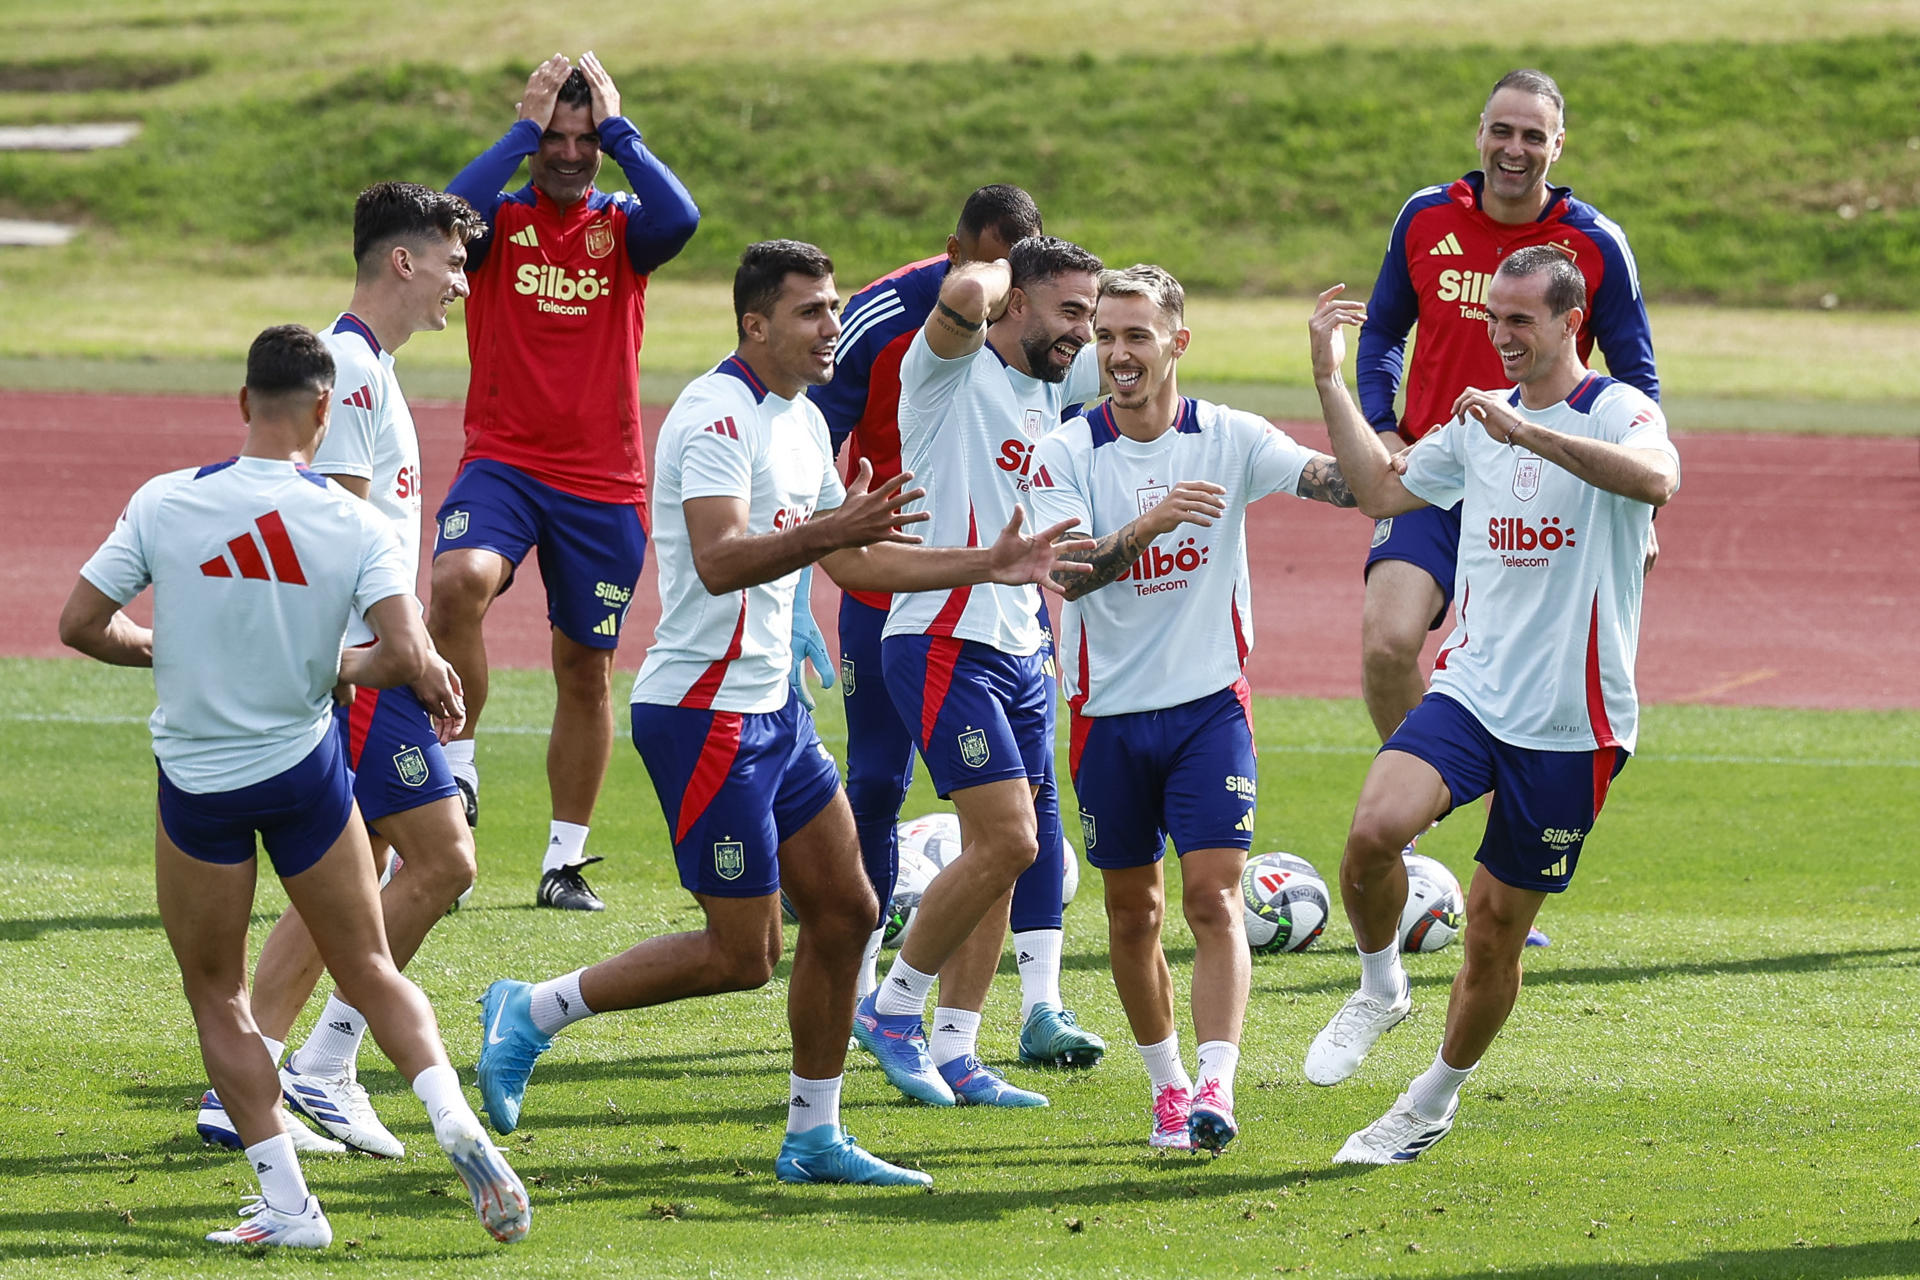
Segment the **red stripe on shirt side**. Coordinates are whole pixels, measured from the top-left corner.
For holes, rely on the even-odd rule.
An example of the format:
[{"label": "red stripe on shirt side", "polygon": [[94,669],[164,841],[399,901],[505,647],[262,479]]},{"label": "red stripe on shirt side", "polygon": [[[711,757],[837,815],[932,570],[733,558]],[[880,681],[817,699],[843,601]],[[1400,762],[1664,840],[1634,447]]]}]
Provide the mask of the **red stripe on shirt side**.
[{"label": "red stripe on shirt side", "polygon": [[731,663],[742,653],[744,629],[747,610],[747,596],[744,589],[740,594],[739,613],[735,628],[724,656],[711,664],[681,700],[679,706],[700,709],[709,709],[719,692]]},{"label": "red stripe on shirt side", "polygon": [[354,699],[349,708],[348,723],[348,765],[355,770],[359,768],[365,744],[379,701],[380,693],[378,689],[356,687]]},{"label": "red stripe on shirt side", "polygon": [[1089,647],[1083,622],[1079,630],[1079,640],[1076,664],[1076,684],[1079,692],[1068,699],[1070,711],[1069,773],[1077,781],[1080,760],[1091,725],[1090,718],[1083,715],[1083,709],[1090,696],[1090,664]]},{"label": "red stripe on shirt side", "polygon": [[1434,667],[1435,672],[1445,669],[1448,658],[1451,653],[1466,644],[1468,636],[1466,612],[1470,595],[1471,585],[1468,581],[1460,598],[1458,613],[1461,636],[1461,640],[1458,644],[1442,648],[1436,656]]},{"label": "red stripe on shirt side", "polygon": [[679,844],[704,814],[729,776],[740,747],[743,719],[740,712],[715,712],[700,754],[683,795],[675,827],[674,843]]},{"label": "red stripe on shirt side", "polygon": [[923,682],[921,716],[921,745],[923,750],[929,749],[938,718],[950,688],[962,641],[950,638],[934,638],[929,645]]},{"label": "red stripe on shirt side", "polygon": [[1257,741],[1254,737],[1254,728],[1250,686],[1243,675],[1232,687],[1233,692],[1242,709],[1253,746],[1253,754],[1258,757]]},{"label": "red stripe on shirt side", "polygon": [[1619,745],[1610,723],[1605,706],[1598,641],[1598,592],[1596,591],[1591,611],[1586,656],[1586,690],[1587,708],[1596,746],[1603,748]]},{"label": "red stripe on shirt side", "polygon": [[[952,637],[961,621],[967,606],[972,588],[969,586],[950,590],[947,601],[928,628],[926,634],[935,637]],[[969,528],[966,546],[970,548],[978,546],[977,526],[974,508],[969,504]]]}]

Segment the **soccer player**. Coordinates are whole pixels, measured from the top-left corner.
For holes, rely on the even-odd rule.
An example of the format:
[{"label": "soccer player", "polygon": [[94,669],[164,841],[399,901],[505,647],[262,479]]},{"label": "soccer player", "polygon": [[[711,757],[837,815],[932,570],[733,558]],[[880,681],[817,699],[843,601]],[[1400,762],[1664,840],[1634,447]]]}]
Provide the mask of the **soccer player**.
[{"label": "soccer player", "polygon": [[[254,896],[256,832],[336,983],[427,1108],[437,1140],[465,1182],[483,1224],[502,1242],[524,1238],[530,1218],[524,1189],[467,1106],[425,997],[395,969],[384,934],[373,859],[333,722],[331,692],[337,681],[380,690],[408,684],[428,713],[457,728],[462,711],[458,680],[429,644],[406,561],[385,515],[305,467],[327,429],[335,368],[324,342],[291,324],[266,330],[252,343],[239,404],[249,429],[239,457],[156,477],[136,492],[112,533],[83,568],[59,620],[62,642],[105,663],[154,668],[158,708],[150,720],[159,772],[156,874],[159,913],[182,974],[206,1067],[258,1178],[261,1192],[233,1229],[209,1235],[213,1242],[319,1248],[331,1243],[331,1226],[306,1185],[281,1119],[280,1084],[250,1012],[246,988],[247,931]],[[154,592],[153,628],[137,626],[120,609],[150,584]],[[342,653],[342,640],[354,614],[364,615],[377,641]]]},{"label": "soccer player", "polygon": [[501,1133],[517,1127],[529,1073],[557,1030],[593,1014],[763,986],[783,948],[779,896],[784,888],[801,922],[787,1001],[794,1060],[786,1134],[775,1172],[784,1181],[928,1185],[928,1174],[887,1164],[855,1145],[838,1123],[841,1083],[861,951],[878,907],[860,867],[858,841],[836,767],[788,680],[795,589],[802,567],[818,561],[841,586],[884,591],[942,590],[968,583],[1032,584],[1056,569],[1055,529],[1025,537],[1016,511],[990,548],[936,550],[899,546],[919,539],[900,530],[926,519],[902,509],[921,495],[904,472],[872,489],[864,462],[848,487],[836,475],[825,423],[803,390],[831,378],[840,323],[831,261],[812,245],[774,240],[747,248],[733,283],[739,342],[733,355],[684,390],[661,429],[657,452],[661,621],[633,689],[632,736],[661,801],[681,878],[706,913],[705,931],[651,938],[604,962],[536,985],[502,979],[485,993],[479,1083],[487,1116]]},{"label": "soccer player", "polygon": [[[1022,1098],[976,1057],[979,1016],[999,955],[1012,886],[1034,861],[1038,844],[1035,794],[1045,781],[1053,754],[1051,689],[1045,675],[1039,592],[1033,587],[996,586],[894,596],[882,635],[885,682],[942,797],[954,801],[964,850],[926,889],[914,927],[881,986],[861,1000],[854,1033],[906,1095],[937,1106],[969,1101],[1038,1106],[1039,1095]],[[900,365],[899,436],[904,464],[926,481],[931,544],[967,548],[1005,521],[1028,491],[1033,445],[1059,422],[1064,407],[1091,399],[1099,385],[1089,346],[1099,260],[1083,248],[1056,238],[1034,235],[1015,244],[1005,260],[950,269],[925,324],[913,337]],[[926,1038],[923,1015],[936,975],[941,987],[934,1045]]]},{"label": "soccer player", "polygon": [[[492,233],[471,249],[467,330],[472,374],[465,409],[466,444],[460,471],[439,511],[429,622],[435,641],[464,679],[471,708],[466,728],[446,754],[475,822],[479,779],[472,744],[489,687],[482,619],[535,545],[547,593],[557,700],[547,762],[553,815],[535,905],[570,910],[601,910],[603,904],[582,876],[588,828],[613,743],[611,683],[615,645],[643,562],[647,517],[638,376],[647,277],[681,250],[697,226],[699,213],[681,183],[644,145],[604,67],[588,52],[576,69],[559,53],[532,72],[515,123],[500,141],[460,172],[448,189],[480,209]],[[601,192],[592,186],[604,153],[615,158],[634,194]],[[526,157],[531,183],[510,194],[503,190]]]},{"label": "soccer player", "polygon": [[1363,510],[1378,516],[1463,503],[1463,536],[1456,578],[1459,618],[1436,663],[1434,686],[1375,756],[1358,800],[1341,865],[1342,896],[1362,954],[1362,984],[1315,1039],[1304,1062],[1309,1081],[1328,1086],[1349,1077],[1378,1038],[1410,1010],[1410,992],[1395,943],[1408,883],[1400,850],[1414,836],[1455,808],[1493,792],[1486,830],[1468,892],[1464,963],[1454,982],[1440,1052],[1383,1117],[1347,1139],[1335,1162],[1377,1164],[1411,1160],[1451,1130],[1461,1087],[1493,1041],[1517,998],[1526,936],[1547,895],[1565,890],[1612,782],[1636,745],[1637,699],[1633,675],[1651,516],[1679,487],[1679,465],[1660,408],[1640,390],[1587,370],[1580,352],[1588,295],[1583,272],[1557,245],[1535,245],[1507,254],[1484,293],[1488,334],[1512,391],[1469,388],[1454,402],[1455,417],[1395,459],[1359,413],[1342,382],[1343,326],[1364,323],[1365,309],[1328,289],[1311,320],[1313,369],[1335,452]]},{"label": "soccer player", "polygon": [[[394,354],[414,333],[444,330],[449,304],[466,296],[466,245],[483,230],[476,213],[461,199],[418,184],[386,181],[361,192],[354,213],[355,287],[349,307],[320,335],[334,361],[336,388],[329,430],[313,455],[311,468],[372,505],[393,527],[410,583],[418,567],[422,481],[418,439],[404,394],[393,372]],[[405,873],[383,887],[380,905],[394,962],[403,969],[430,931],[474,880],[473,840],[431,716],[406,686],[352,690],[335,711],[357,804],[373,837],[375,858],[384,866],[388,845],[404,859]],[[354,1067],[367,1021],[335,991],[305,1043],[281,1070],[283,1091],[294,1107],[333,1139],[370,1154],[397,1159],[405,1146],[378,1120]],[[262,947],[251,995],[254,1017],[277,1064],[287,1036],[318,980],[322,964],[298,909],[289,909]],[[240,1142],[214,1090],[203,1097],[197,1128],[203,1137],[232,1147]],[[350,622],[346,643],[364,646],[375,638],[363,618]],[[288,1132],[306,1149],[327,1149],[304,1125],[288,1124]]]},{"label": "soccer player", "polygon": [[[1484,340],[1486,290],[1503,256],[1525,245],[1555,244],[1575,262],[1586,280],[1590,302],[1579,342],[1583,359],[1597,341],[1612,376],[1659,400],[1649,325],[1632,254],[1622,228],[1562,187],[1548,185],[1548,172],[1565,147],[1564,100],[1556,82],[1538,70],[1522,69],[1500,78],[1484,106],[1475,140],[1483,167],[1448,185],[1424,188],[1409,199],[1396,219],[1359,338],[1356,375],[1362,412],[1395,451],[1452,417],[1455,399],[1465,388],[1503,386],[1497,355]],[[1378,522],[1366,563],[1362,635],[1362,690],[1377,732],[1384,742],[1426,692],[1418,658],[1427,632],[1443,625],[1451,601],[1461,522],[1458,509],[1423,508]],[[1394,403],[1405,367],[1405,411],[1396,422]],[[1405,343],[1417,323],[1411,367],[1405,365]]]},{"label": "soccer player", "polygon": [[[1263,418],[1179,395],[1176,365],[1190,344],[1180,283],[1158,266],[1103,273],[1093,329],[1108,401],[1043,438],[1034,454],[1032,494],[1037,520],[1064,522],[1095,541],[1089,573],[1056,581],[1066,597],[1061,644],[1072,717],[1070,761],[1088,859],[1104,876],[1113,977],[1150,1077],[1152,1146],[1220,1152],[1235,1137],[1234,1080],[1251,975],[1239,886],[1254,828],[1257,768],[1244,663],[1253,642],[1245,529],[1247,504],[1277,491],[1348,507],[1355,503],[1333,458],[1301,447]],[[1169,835],[1181,860],[1184,913],[1196,941],[1190,1003],[1199,1056],[1197,1091],[1182,1062],[1174,1017],[1171,975],[1160,940],[1166,900],[1161,861]],[[1142,656],[1178,653],[1172,668]]]},{"label": "soccer player", "polygon": [[[826,418],[836,451],[848,442],[848,474],[865,458],[881,481],[900,471],[900,366],[914,337],[925,324],[947,274],[953,267],[1005,258],[1014,242],[1043,230],[1041,213],[1027,191],[997,183],[979,188],[965,201],[944,255],[909,264],[865,287],[849,302],[833,380],[809,392]],[[885,594],[843,592],[838,621],[847,738],[847,788],[867,870],[884,914],[899,868],[896,824],[912,778],[915,745],[882,679],[881,634],[891,602]],[[1014,884],[1010,921],[1023,994],[1020,1052],[1024,1060],[1052,1065],[1094,1065],[1105,1044],[1065,1010],[1060,997],[1063,855],[1057,790],[1050,763],[1036,800],[1037,836],[1042,853]],[[797,608],[794,679],[800,688],[802,654],[818,633],[807,610],[804,578]],[[864,997],[877,983],[876,966],[884,930],[876,927],[864,955],[858,992]],[[1021,1090],[998,1090],[985,1075],[979,1084],[1004,1100],[1033,1102],[1039,1096]],[[961,1010],[954,1026],[978,1027],[978,1010]],[[1052,708],[1052,661],[1044,662]],[[951,1020],[936,1018],[936,1037]]]}]

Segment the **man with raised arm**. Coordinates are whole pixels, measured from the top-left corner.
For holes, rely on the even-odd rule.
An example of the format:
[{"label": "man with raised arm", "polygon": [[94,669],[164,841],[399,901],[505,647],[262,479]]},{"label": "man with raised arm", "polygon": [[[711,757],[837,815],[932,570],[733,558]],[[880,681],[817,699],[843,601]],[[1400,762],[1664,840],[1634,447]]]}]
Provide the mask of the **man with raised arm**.
[{"label": "man with raised arm", "polygon": [[747,248],[733,283],[739,343],[733,355],[684,390],[662,428],[657,452],[661,621],[633,689],[633,739],[658,793],[682,881],[706,914],[705,931],[651,938],[597,965],[536,984],[499,980],[485,993],[479,1083],[487,1116],[501,1133],[517,1127],[529,1074],[556,1031],[590,1015],[763,986],[783,949],[779,897],[783,887],[802,923],[789,986],[788,1019],[794,1046],[787,1131],[775,1169],[782,1181],[927,1185],[928,1174],[891,1165],[856,1146],[839,1125],[841,1083],[861,952],[877,910],[837,770],[788,678],[795,589],[803,567],[818,561],[843,588],[928,592],[984,583],[1033,584],[1058,568],[1058,528],[1023,537],[1016,510],[990,547],[926,549],[901,528],[927,519],[902,509],[923,496],[905,472],[872,489],[864,462],[846,487],[836,474],[824,421],[803,390],[831,378],[840,324],[830,259],[811,244],[771,240]]},{"label": "man with raised arm", "polygon": [[[588,52],[576,67],[558,53],[532,72],[514,126],[448,185],[483,214],[492,233],[472,247],[467,327],[472,374],[465,407],[466,444],[459,474],[439,511],[429,622],[436,643],[464,679],[472,707],[467,726],[447,751],[471,821],[477,821],[479,781],[473,742],[489,687],[482,619],[535,545],[547,595],[557,700],[547,762],[552,811],[536,906],[599,911],[604,905],[582,876],[588,827],[613,747],[611,688],[614,652],[645,552],[647,515],[638,372],[648,276],[685,247],[700,213],[676,176],[645,147],[604,67]],[[593,188],[604,155],[615,158],[633,194]],[[514,192],[503,190],[525,158],[531,182]]]},{"label": "man with raised arm", "polygon": [[[235,459],[155,477],[135,494],[107,540],[83,568],[59,620],[62,642],[103,663],[153,667],[158,706],[151,720],[158,770],[156,877],[159,914],[180,969],[208,1072],[261,1186],[236,1227],[207,1236],[216,1243],[321,1248],[331,1243],[332,1227],[306,1184],[282,1119],[281,1084],[249,1010],[245,965],[259,838],[339,988],[426,1107],[437,1139],[464,1181],[484,1226],[502,1242],[522,1239],[530,1224],[526,1192],[467,1106],[426,999],[394,966],[385,936],[373,859],[333,719],[332,690],[339,681],[374,690],[409,685],[425,711],[455,730],[464,714],[458,680],[428,642],[406,561],[386,517],[305,465],[327,431],[335,368],[322,340],[298,325],[267,329],[252,343],[239,402],[248,437]],[[134,624],[120,609],[150,585],[154,591],[152,629]],[[376,643],[341,651],[354,615],[365,616]]]},{"label": "man with raised arm", "polygon": [[1517,998],[1526,937],[1547,895],[1565,890],[1610,786],[1636,744],[1638,706],[1633,673],[1653,512],[1677,491],[1680,465],[1659,407],[1641,391],[1587,369],[1579,351],[1588,295],[1582,271],[1557,246],[1535,245],[1508,254],[1486,289],[1487,333],[1512,391],[1470,388],[1459,394],[1452,419],[1394,457],[1357,410],[1342,381],[1343,326],[1364,324],[1367,311],[1334,288],[1323,294],[1310,324],[1316,385],[1336,455],[1363,511],[1382,519],[1421,507],[1464,504],[1456,590],[1459,618],[1437,660],[1433,687],[1382,746],[1362,786],[1340,869],[1342,895],[1361,955],[1361,985],[1313,1041],[1303,1067],[1310,1082],[1332,1086],[1351,1075],[1379,1037],[1408,1014],[1411,993],[1397,948],[1397,925],[1409,890],[1401,850],[1412,837],[1457,807],[1493,795],[1468,894],[1464,963],[1452,987],[1443,1042],[1435,1058],[1379,1120],[1350,1137],[1334,1158],[1341,1163],[1380,1164],[1412,1160],[1451,1131],[1463,1084],[1494,1040]]}]

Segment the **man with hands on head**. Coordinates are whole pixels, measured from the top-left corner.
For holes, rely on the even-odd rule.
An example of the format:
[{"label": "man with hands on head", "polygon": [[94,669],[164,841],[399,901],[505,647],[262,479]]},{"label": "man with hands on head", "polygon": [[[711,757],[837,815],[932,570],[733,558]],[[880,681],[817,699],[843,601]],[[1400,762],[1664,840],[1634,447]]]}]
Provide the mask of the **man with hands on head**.
[{"label": "man with hands on head", "polygon": [[910,529],[929,517],[906,509],[925,496],[906,471],[872,488],[865,462],[844,488],[835,470],[825,422],[803,390],[830,379],[840,326],[831,261],[812,245],[774,240],[747,248],[733,284],[739,343],[733,355],[684,390],[661,428],[658,456],[661,621],[633,689],[633,737],[662,804],[681,879],[705,912],[705,930],[649,939],[602,963],[538,984],[501,980],[485,993],[479,1083],[487,1115],[502,1133],[517,1127],[528,1076],[556,1031],[593,1014],[763,986],[783,950],[779,895],[785,890],[801,923],[787,1002],[793,1055],[788,1127],[775,1172],[785,1181],[927,1185],[929,1175],[888,1164],[856,1146],[839,1125],[839,1101],[858,964],[876,909],[836,765],[788,680],[794,596],[802,568],[817,562],[843,587],[890,592],[942,591],[985,583],[1032,586],[1060,568],[1057,556],[1085,544],[1051,545],[1063,527],[1024,536],[1018,509],[989,547],[922,548]]},{"label": "man with hands on head", "polygon": [[1322,294],[1310,324],[1316,385],[1333,447],[1362,510],[1377,519],[1431,505],[1464,504],[1456,592],[1460,616],[1437,661],[1432,688],[1383,745],[1363,782],[1340,868],[1342,894],[1362,962],[1361,985],[1313,1041],[1303,1067],[1310,1082],[1332,1086],[1352,1075],[1377,1039],[1406,1016],[1412,1001],[1397,947],[1397,924],[1408,893],[1402,846],[1451,810],[1492,792],[1486,830],[1468,892],[1464,963],[1454,982],[1441,1050],[1383,1117],[1347,1139],[1335,1162],[1377,1164],[1409,1161],[1451,1131],[1462,1086],[1502,1027],[1518,995],[1526,936],[1548,894],[1565,890],[1610,786],[1638,740],[1634,667],[1652,515],[1679,487],[1679,464],[1659,406],[1634,387],[1586,370],[1578,345],[1588,295],[1582,273],[1557,247],[1520,248],[1502,261],[1487,290],[1488,334],[1512,391],[1467,388],[1454,403],[1455,417],[1393,456],[1360,414],[1342,381],[1343,327],[1363,324],[1367,310],[1333,288]]},{"label": "man with hands on head", "polygon": [[[619,90],[595,56],[587,52],[576,67],[558,53],[532,72],[513,127],[448,185],[483,215],[492,233],[471,246],[467,333],[472,373],[465,408],[466,443],[460,472],[439,511],[429,622],[436,644],[462,675],[470,702],[469,723],[447,753],[472,821],[477,821],[479,779],[472,746],[488,690],[483,618],[536,545],[547,594],[557,699],[547,761],[552,811],[536,906],[598,911],[603,905],[582,876],[588,827],[613,746],[611,684],[615,646],[645,556],[647,511],[638,373],[648,275],[680,252],[698,225],[699,213],[681,182],[647,148],[622,110]],[[633,194],[594,189],[603,156],[614,158]],[[504,190],[525,159],[531,182],[517,191]]]}]

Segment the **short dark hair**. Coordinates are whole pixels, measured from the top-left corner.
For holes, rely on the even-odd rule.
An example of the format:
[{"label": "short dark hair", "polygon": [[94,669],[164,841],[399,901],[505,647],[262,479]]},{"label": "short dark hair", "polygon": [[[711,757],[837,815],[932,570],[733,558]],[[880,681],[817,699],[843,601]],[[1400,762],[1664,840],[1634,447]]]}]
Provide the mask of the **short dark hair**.
[{"label": "short dark hair", "polygon": [[1576,307],[1585,310],[1587,305],[1586,279],[1572,258],[1561,248],[1548,244],[1528,246],[1514,251],[1499,266],[1497,274],[1519,279],[1542,273],[1548,274],[1545,298],[1553,316],[1559,316]]},{"label": "short dark hair", "polygon": [[247,357],[246,388],[256,396],[275,396],[300,391],[318,392],[330,389],[334,384],[335,365],[327,346],[312,330],[297,324],[285,324],[264,329],[252,343]]},{"label": "short dark hair", "polygon": [[1103,264],[1098,257],[1077,244],[1053,236],[1036,235],[1026,237],[1015,243],[1009,253],[1012,287],[1021,288],[1048,281],[1066,273],[1083,272],[1097,276],[1103,269]]},{"label": "short dark hair", "polygon": [[738,338],[745,341],[744,316],[750,312],[768,316],[782,294],[788,274],[799,274],[814,280],[830,276],[834,270],[832,259],[813,244],[787,239],[753,243],[743,250],[733,283],[733,297]]},{"label": "short dark hair", "polygon": [[1511,88],[1521,90],[1552,103],[1563,125],[1565,117],[1565,100],[1557,83],[1546,73],[1537,69],[1524,68],[1510,71],[1499,80],[1488,95],[1487,106],[1501,90]]},{"label": "short dark hair", "polygon": [[592,91],[580,67],[575,67],[566,78],[557,92],[556,103],[572,107],[591,107],[592,99]]},{"label": "short dark hair", "polygon": [[484,232],[485,224],[478,212],[462,198],[418,183],[391,181],[374,184],[360,194],[355,204],[353,253],[357,267],[368,264],[373,257],[401,241],[421,241],[437,238],[468,243]]},{"label": "short dark hair", "polygon": [[993,184],[976,189],[963,205],[956,228],[957,234],[976,238],[989,230],[995,230],[1008,245],[1043,232],[1042,216],[1032,196],[1022,188],[1007,184]]}]

